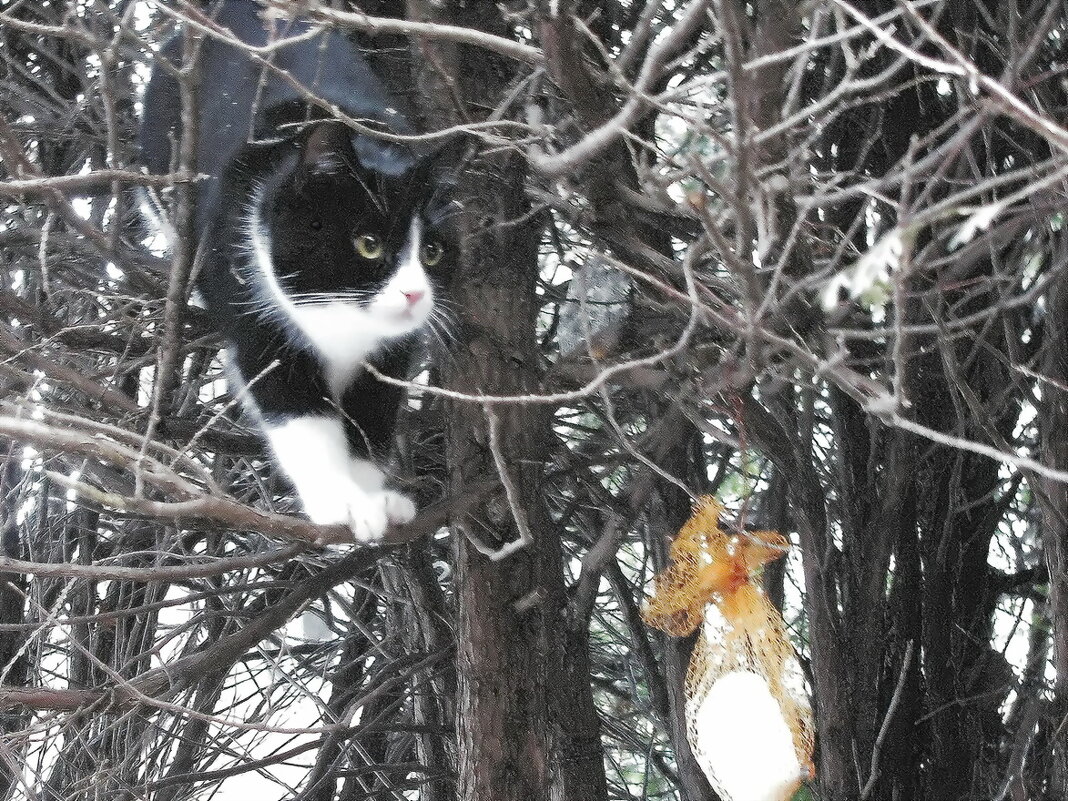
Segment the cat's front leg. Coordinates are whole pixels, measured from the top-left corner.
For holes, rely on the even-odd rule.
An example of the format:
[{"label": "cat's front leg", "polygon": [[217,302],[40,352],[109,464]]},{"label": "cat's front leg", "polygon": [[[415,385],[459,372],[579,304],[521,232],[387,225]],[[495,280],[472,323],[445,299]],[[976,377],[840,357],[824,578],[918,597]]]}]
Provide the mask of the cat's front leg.
[{"label": "cat's front leg", "polygon": [[402,524],[410,522],[416,515],[417,510],[413,501],[402,493],[387,489],[383,491],[383,500],[387,516],[391,523]]},{"label": "cat's front leg", "polygon": [[347,526],[358,541],[367,543],[380,541],[389,523],[404,523],[414,517],[415,508],[406,497],[384,489],[385,476],[371,461],[353,459],[350,454],[343,425],[339,418],[321,415],[302,415],[269,422],[263,427],[276,460],[292,482],[307,516],[317,524],[341,524]]}]

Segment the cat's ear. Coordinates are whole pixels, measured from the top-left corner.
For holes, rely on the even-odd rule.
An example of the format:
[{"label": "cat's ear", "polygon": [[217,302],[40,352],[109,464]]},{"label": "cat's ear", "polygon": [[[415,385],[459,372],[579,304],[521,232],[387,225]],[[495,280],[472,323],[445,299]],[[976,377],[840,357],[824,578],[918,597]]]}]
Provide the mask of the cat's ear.
[{"label": "cat's ear", "polygon": [[425,158],[423,164],[423,175],[419,180],[424,184],[433,186],[433,191],[426,205],[426,212],[430,219],[439,224],[452,217],[464,207],[459,197],[460,176],[471,158],[476,154],[477,144],[468,137],[457,135],[448,138]]},{"label": "cat's ear", "polygon": [[301,153],[298,169],[301,174],[308,176],[338,174],[349,168],[354,157],[347,128],[341,123],[334,121],[322,121],[313,124],[304,131],[299,141]]},{"label": "cat's ear", "polygon": [[474,156],[476,149],[476,142],[470,137],[460,134],[447,137],[436,145],[429,153],[426,158],[435,165],[436,174],[441,175],[451,172],[459,172],[468,161]]},{"label": "cat's ear", "polygon": [[352,136],[352,146],[360,165],[369,171],[391,176],[401,175],[408,171],[416,161],[416,157],[412,149],[404,143],[385,140],[361,133]]},{"label": "cat's ear", "polygon": [[477,142],[470,137],[462,135],[454,135],[441,143],[427,156],[426,160],[432,181],[437,186],[438,204],[452,200],[460,183],[459,179],[470,161],[477,154]]},{"label": "cat's ear", "polygon": [[399,175],[409,170],[416,160],[414,153],[406,144],[380,139],[367,134],[354,132],[339,121],[324,120],[316,123],[305,129],[299,141],[302,154],[299,170],[309,175],[328,175],[349,171],[356,172],[359,167],[371,173]]}]

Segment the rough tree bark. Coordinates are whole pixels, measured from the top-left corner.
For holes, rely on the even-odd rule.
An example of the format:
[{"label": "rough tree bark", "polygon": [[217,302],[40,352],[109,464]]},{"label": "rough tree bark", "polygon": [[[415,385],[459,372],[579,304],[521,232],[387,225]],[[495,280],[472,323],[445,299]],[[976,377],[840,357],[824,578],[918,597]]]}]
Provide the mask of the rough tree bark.
[{"label": "rough tree bark", "polygon": [[[1042,537],[1050,579],[1049,590],[1049,605],[1053,631],[1053,664],[1056,674],[1052,699],[1045,713],[1052,731],[1062,730],[1061,735],[1053,740],[1050,798],[1068,797],[1068,740],[1063,731],[1063,721],[1068,719],[1068,485],[1048,478],[1042,485]],[[1043,374],[1050,379],[1043,392],[1043,420],[1042,441],[1047,465],[1060,470],[1068,469],[1068,321],[1068,276],[1062,273],[1051,287],[1047,296],[1049,328],[1043,350]]]},{"label": "rough tree bark", "polygon": [[[457,610],[457,794],[462,801],[550,801],[598,801],[607,797],[598,718],[591,695],[585,633],[568,623],[559,534],[552,524],[539,483],[550,454],[551,407],[508,404],[491,407],[457,401],[449,412],[447,455],[454,490],[497,475],[502,463],[516,491],[514,506],[501,495],[459,523],[455,555]],[[540,301],[535,289],[542,221],[532,216],[524,193],[525,161],[519,153],[509,152],[472,159],[460,177],[456,195],[466,207],[460,223],[464,252],[450,291],[458,315],[457,338],[443,372],[445,386],[470,394],[532,394],[540,389],[540,361],[535,323]],[[421,44],[417,60],[424,110],[432,128],[481,119],[505,94],[513,72],[505,60],[460,46]],[[410,18],[462,24],[493,32],[505,31],[499,7],[489,2],[434,5],[410,2]],[[489,559],[475,541],[498,548],[517,538],[525,527],[532,539],[530,546],[499,562]]]},{"label": "rough tree bark", "polygon": [[[0,571],[0,623],[12,628],[0,628],[0,672],[6,685],[21,686],[26,683],[26,660],[19,655],[26,635],[17,627],[25,621],[25,607],[23,600],[27,580],[22,575]],[[2,442],[0,446],[0,532],[0,555],[18,559],[24,556],[22,545],[19,540],[16,516],[21,495],[20,486],[23,475],[21,464],[21,447],[12,442]],[[23,719],[21,710],[0,710],[0,736],[19,729]],[[15,773],[7,760],[0,760],[0,797],[4,797],[16,779]]]}]

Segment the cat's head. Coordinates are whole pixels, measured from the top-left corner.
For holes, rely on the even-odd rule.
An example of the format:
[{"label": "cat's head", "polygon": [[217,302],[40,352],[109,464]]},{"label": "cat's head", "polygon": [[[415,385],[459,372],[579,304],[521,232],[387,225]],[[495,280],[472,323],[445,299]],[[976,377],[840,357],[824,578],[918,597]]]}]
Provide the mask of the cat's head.
[{"label": "cat's head", "polygon": [[322,122],[309,126],[297,136],[278,145],[271,169],[258,179],[248,214],[248,236],[268,301],[302,317],[324,310],[347,317],[349,327],[365,322],[370,330],[384,337],[400,337],[418,330],[434,316],[438,299],[457,256],[449,224],[451,206],[435,179],[432,158],[418,158],[407,148],[360,137],[354,141],[348,129],[336,122]]}]

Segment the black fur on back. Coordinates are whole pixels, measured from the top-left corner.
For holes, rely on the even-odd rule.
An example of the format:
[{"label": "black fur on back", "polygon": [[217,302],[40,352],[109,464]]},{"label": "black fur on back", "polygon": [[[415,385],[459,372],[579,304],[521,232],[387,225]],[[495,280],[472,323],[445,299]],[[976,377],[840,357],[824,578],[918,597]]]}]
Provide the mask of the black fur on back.
[{"label": "black fur on back", "polygon": [[[199,234],[219,203],[219,177],[246,145],[252,142],[277,140],[289,126],[329,116],[319,105],[311,104],[283,73],[325,102],[373,128],[396,134],[413,134],[401,103],[390,95],[381,81],[375,76],[360,51],[340,32],[329,30],[270,52],[268,67],[246,51],[205,33],[200,43],[199,62],[197,171],[212,177],[198,189],[197,228]],[[176,78],[166,69],[155,68],[144,95],[144,110],[139,138],[141,157],[152,173],[163,174],[172,169],[172,141],[181,131],[179,88]],[[310,31],[307,23],[282,20],[264,21],[263,7],[252,0],[225,0],[213,17],[215,23],[246,44],[260,48],[270,41],[295,37]],[[417,157],[409,147],[352,131],[351,143],[364,165],[383,173],[399,174],[412,166]],[[177,69],[183,65],[183,37],[175,36],[164,47],[159,55]]]}]

